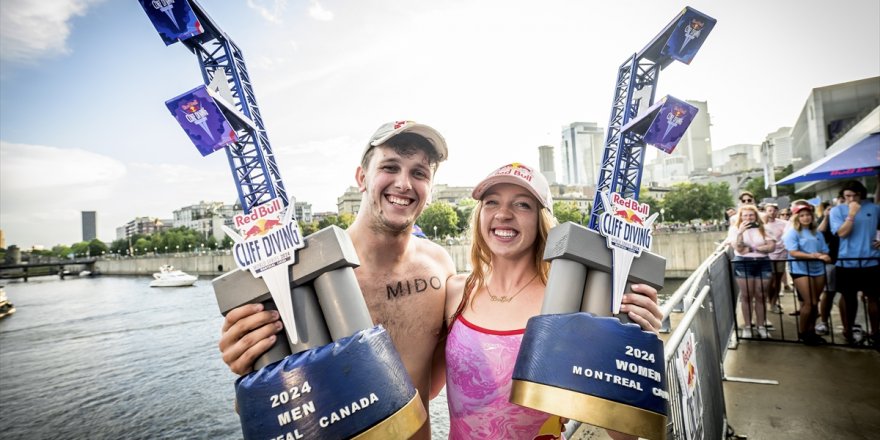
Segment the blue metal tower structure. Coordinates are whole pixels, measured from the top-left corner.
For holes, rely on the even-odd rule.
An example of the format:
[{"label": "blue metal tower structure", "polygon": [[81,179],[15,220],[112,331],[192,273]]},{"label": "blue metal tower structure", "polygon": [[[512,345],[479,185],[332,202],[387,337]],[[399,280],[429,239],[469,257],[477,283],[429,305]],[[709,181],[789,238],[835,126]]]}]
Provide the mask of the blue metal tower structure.
[{"label": "blue metal tower structure", "polygon": [[[210,17],[196,0],[179,0],[176,6],[173,0],[156,0],[151,2],[141,1],[147,11],[151,7],[164,12],[176,28],[180,28],[181,16],[189,13],[189,8],[182,8],[188,3],[197,20],[191,24],[192,32],[178,40],[197,56],[205,85],[221,89],[219,95],[232,102],[225,103],[234,106],[229,118],[237,136],[237,141],[225,147],[229,163],[244,212],[249,213],[253,207],[279,197],[287,207],[289,200],[266,131],[242,51],[228,35]],[[166,40],[166,44],[172,44],[174,40]],[[181,13],[178,9],[187,10]]]},{"label": "blue metal tower structure", "polygon": [[[689,63],[714,25],[715,20],[687,6],[681,13],[677,16],[644,48],[630,57],[619,66],[606,138],[589,225],[590,229],[597,230],[599,218],[604,210],[602,203],[597,203],[602,192],[615,192],[625,198],[630,197],[638,199],[645,154],[647,145],[644,141],[644,132],[624,129],[640,115],[640,111],[654,106],[655,93],[660,71],[676,60]],[[673,47],[673,43],[680,43],[684,37],[686,41],[682,47]],[[693,29],[695,21],[700,24],[695,37]],[[691,48],[683,50],[689,43]]]}]

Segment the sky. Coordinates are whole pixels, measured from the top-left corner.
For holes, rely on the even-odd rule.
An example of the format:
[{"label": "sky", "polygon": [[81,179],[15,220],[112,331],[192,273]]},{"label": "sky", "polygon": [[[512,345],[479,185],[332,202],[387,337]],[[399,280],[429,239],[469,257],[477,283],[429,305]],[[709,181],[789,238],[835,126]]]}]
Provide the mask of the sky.
[{"label": "sky", "polygon": [[[243,51],[266,129],[289,196],[311,203],[314,211],[336,211],[336,199],[352,184],[362,149],[373,132],[386,121],[407,119],[431,125],[447,138],[450,158],[438,170],[435,183],[471,186],[500,165],[516,161],[538,166],[538,145],[559,145],[561,126],[577,121],[608,123],[618,67],[659,33],[687,5],[719,20],[691,65],[673,63],[660,73],[657,94],[708,102],[713,148],[760,143],[769,132],[794,124],[813,88],[880,75],[880,3],[875,0],[700,1],[640,0],[607,1],[557,0],[410,1],[388,0],[200,0],[210,16]],[[202,201],[235,202],[236,188],[223,151],[202,158],[163,103],[203,83],[196,58],[180,43],[165,47],[137,0],[4,0],[0,5],[0,225],[7,244],[27,248],[81,241],[80,211],[97,211],[98,239],[113,241],[116,228],[139,216],[171,218],[173,210]]]}]

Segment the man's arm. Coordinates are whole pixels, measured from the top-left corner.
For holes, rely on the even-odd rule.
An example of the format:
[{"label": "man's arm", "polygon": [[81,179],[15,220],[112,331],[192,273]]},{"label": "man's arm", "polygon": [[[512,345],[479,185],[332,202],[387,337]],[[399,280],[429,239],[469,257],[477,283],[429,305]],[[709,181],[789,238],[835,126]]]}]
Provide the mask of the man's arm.
[{"label": "man's arm", "polygon": [[[440,340],[434,352],[432,363],[431,379],[429,396],[429,400],[435,398],[444,389],[446,382],[446,372],[445,343],[446,339],[445,335],[441,335]],[[446,331],[445,325],[440,331]]]}]

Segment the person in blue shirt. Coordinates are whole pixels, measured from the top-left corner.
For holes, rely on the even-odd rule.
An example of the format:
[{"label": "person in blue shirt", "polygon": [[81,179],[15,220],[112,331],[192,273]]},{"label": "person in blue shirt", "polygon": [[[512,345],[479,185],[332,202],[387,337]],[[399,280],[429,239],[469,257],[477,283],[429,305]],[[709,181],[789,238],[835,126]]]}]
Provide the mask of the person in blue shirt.
[{"label": "person in blue shirt", "polygon": [[798,331],[801,339],[808,345],[814,345],[823,344],[827,342],[815,333],[814,327],[817,317],[819,298],[824,289],[826,283],[824,263],[830,262],[829,249],[821,233],[817,231],[812,205],[806,204],[799,204],[792,207],[793,219],[790,226],[783,235],[782,239],[786,249],[791,257],[796,260],[790,263],[790,271],[795,287],[802,299],[798,324]]},{"label": "person in blue shirt", "polygon": [[847,181],[840,193],[844,199],[844,203],[833,208],[829,217],[831,229],[840,239],[836,266],[838,291],[843,295],[839,306],[845,317],[843,324],[845,337],[848,343],[861,343],[854,337],[853,330],[857,308],[857,292],[861,291],[867,300],[870,325],[870,333],[875,346],[880,346],[877,336],[877,329],[880,322],[880,307],[877,302],[880,295],[880,261],[880,243],[877,232],[880,213],[880,206],[866,200],[867,190],[859,181]]}]

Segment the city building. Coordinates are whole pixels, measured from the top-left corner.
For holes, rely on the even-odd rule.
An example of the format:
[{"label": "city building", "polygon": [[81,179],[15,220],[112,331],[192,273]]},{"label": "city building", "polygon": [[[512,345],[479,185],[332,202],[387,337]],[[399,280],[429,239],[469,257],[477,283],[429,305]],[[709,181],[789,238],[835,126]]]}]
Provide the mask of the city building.
[{"label": "city building", "polygon": [[555,167],[554,147],[548,145],[538,146],[539,154],[539,169],[549,183],[552,184],[557,182]]},{"label": "city building", "polygon": [[435,184],[432,189],[432,202],[441,201],[449,203],[450,205],[457,206],[460,200],[470,198],[473,191],[473,187],[450,186],[445,184]]},{"label": "city building", "polygon": [[225,204],[222,202],[210,202],[200,201],[199,203],[179,208],[173,212],[173,218],[172,223],[173,227],[185,227],[196,231],[206,239],[213,236],[215,240],[221,241],[227,236],[221,227],[225,225],[235,230],[233,219],[235,215],[241,211],[240,205],[236,204]]},{"label": "city building", "polygon": [[138,217],[126,223],[123,227],[117,229],[117,239],[123,239],[130,238],[135,235],[149,235],[167,230],[173,227],[171,220],[163,220],[153,217]]},{"label": "city building", "polygon": [[358,188],[351,185],[342,195],[337,198],[337,210],[339,214],[345,213],[349,213],[356,216],[360,207],[362,195]]},{"label": "city building", "polygon": [[96,211],[81,211],[82,235],[82,241],[89,242],[96,238]]},{"label": "city building", "polygon": [[[872,133],[880,132],[880,76],[816,88],[811,91],[791,131],[792,164],[795,171],[807,166],[829,155],[842,152],[868,137]],[[815,192],[826,201],[835,197],[843,181],[837,180],[811,181],[795,184],[795,192],[807,191]]]},{"label": "city building", "polygon": [[594,122],[573,122],[567,126],[563,126],[561,144],[561,183],[572,185],[592,185],[596,184],[604,150],[604,129]]},{"label": "city building", "polygon": [[761,146],[758,144],[736,144],[714,151],[712,156],[713,168],[720,173],[733,173],[755,169],[762,169],[761,158]]},{"label": "city building", "polygon": [[566,192],[554,198],[554,203],[559,202],[565,203],[566,202],[574,203],[580,212],[585,215],[590,213],[595,192],[589,193],[590,194],[579,192]]},{"label": "city building", "polygon": [[0,229],[0,249],[6,249],[5,235],[2,229]]},{"label": "city building", "polygon": [[294,206],[296,219],[305,223],[310,223],[313,221],[312,208],[312,204],[305,202],[295,202]]},{"label": "city building", "polygon": [[792,127],[782,127],[772,133],[769,133],[766,137],[765,142],[768,149],[768,154],[767,159],[772,166],[776,169],[780,169],[785,167],[792,163]]}]

